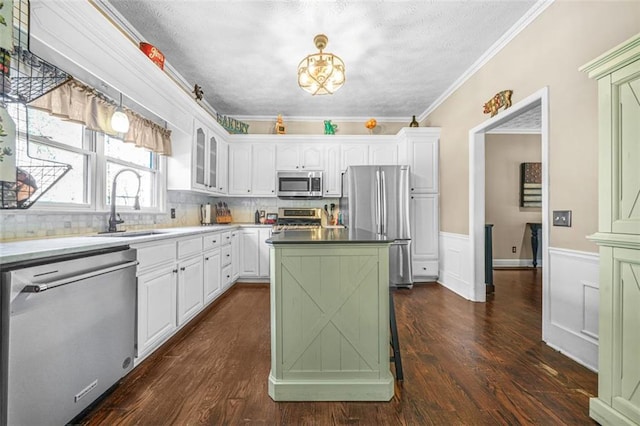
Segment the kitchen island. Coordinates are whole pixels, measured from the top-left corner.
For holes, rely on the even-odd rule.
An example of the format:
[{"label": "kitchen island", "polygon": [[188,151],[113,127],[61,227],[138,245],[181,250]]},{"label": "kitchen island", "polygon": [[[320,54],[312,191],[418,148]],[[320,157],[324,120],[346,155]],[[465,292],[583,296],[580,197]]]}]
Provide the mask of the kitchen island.
[{"label": "kitchen island", "polygon": [[310,230],[285,231],[273,235],[267,242],[271,247],[270,273],[271,281],[271,368],[268,387],[271,398],[276,401],[388,401],[394,396],[394,381],[390,370],[389,353],[389,303],[388,264],[390,239],[365,231],[350,229],[317,229]]}]

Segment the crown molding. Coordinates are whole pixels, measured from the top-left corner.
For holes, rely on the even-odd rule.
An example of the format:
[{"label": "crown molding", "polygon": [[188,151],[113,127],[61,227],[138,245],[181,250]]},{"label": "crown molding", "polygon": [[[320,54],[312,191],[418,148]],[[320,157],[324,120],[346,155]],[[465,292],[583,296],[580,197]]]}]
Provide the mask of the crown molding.
[{"label": "crown molding", "polygon": [[[333,121],[352,122],[365,122],[373,118],[379,122],[393,122],[408,123],[412,120],[405,117],[373,117],[369,116],[365,117],[349,116],[329,116],[331,117],[324,117]],[[260,115],[252,116],[242,115],[224,114],[231,116],[236,119],[242,121],[269,122],[273,122],[277,115]],[[325,118],[318,116],[288,116],[282,115],[284,120],[290,122],[306,122],[322,120]]]},{"label": "crown molding", "polygon": [[444,92],[421,114],[416,118],[420,122],[426,119],[428,115],[438,107],[491,59],[497,54],[522,31],[556,0],[538,0],[529,10],[525,15],[524,15],[475,62]]}]

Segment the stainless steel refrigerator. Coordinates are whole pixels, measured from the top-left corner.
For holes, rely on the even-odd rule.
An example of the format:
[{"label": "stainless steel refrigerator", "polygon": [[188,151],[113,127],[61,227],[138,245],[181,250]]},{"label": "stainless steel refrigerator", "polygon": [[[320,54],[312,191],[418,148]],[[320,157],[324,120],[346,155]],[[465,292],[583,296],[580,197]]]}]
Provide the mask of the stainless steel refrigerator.
[{"label": "stainless steel refrigerator", "polygon": [[340,210],[343,216],[343,222],[349,228],[363,229],[392,238],[395,242],[390,246],[389,259],[390,285],[398,287],[413,287],[411,261],[411,239],[409,215],[409,165],[399,166],[349,166],[342,179],[342,196],[340,200]]}]

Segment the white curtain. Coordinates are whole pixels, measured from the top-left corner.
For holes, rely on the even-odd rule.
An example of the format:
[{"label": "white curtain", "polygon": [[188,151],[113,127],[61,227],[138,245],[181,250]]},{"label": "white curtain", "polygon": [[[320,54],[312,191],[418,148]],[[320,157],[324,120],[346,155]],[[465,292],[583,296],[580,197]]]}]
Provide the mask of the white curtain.
[{"label": "white curtain", "polygon": [[130,110],[124,109],[131,123],[127,135],[118,133],[111,128],[110,119],[117,106],[96,90],[73,79],[31,102],[29,106],[45,111],[60,118],[80,123],[90,129],[123,139],[124,141],[160,154],[171,156],[171,146],[170,131]]}]

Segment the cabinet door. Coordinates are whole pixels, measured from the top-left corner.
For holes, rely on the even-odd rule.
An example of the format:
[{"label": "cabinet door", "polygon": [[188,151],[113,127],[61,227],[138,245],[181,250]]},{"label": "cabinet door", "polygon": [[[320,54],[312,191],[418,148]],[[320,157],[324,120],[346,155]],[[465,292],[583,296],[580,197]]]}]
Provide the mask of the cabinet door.
[{"label": "cabinet door", "polygon": [[271,228],[260,228],[258,237],[259,255],[259,269],[258,276],[264,278],[268,278],[270,275],[270,247],[265,241],[270,238],[271,234]]},{"label": "cabinet door", "polygon": [[396,144],[371,144],[369,147],[369,165],[397,165],[398,155],[398,150]]},{"label": "cabinet door", "polygon": [[207,148],[207,163],[205,171],[207,176],[206,180],[206,184],[208,189],[213,191],[217,191],[218,180],[217,179],[217,172],[218,162],[217,158],[218,152],[218,142],[214,136],[210,135],[208,139]]},{"label": "cabinet door", "polygon": [[236,195],[251,195],[251,190],[252,171],[251,168],[251,144],[229,144],[229,194]]},{"label": "cabinet door", "polygon": [[410,155],[411,177],[411,192],[420,193],[433,193],[438,192],[438,145],[437,140],[431,139],[424,141],[412,141],[409,143]]},{"label": "cabinet door", "polygon": [[301,168],[307,170],[323,170],[323,158],[324,150],[322,146],[318,145],[306,145],[300,147],[300,156]]},{"label": "cabinet door", "polygon": [[240,244],[239,250],[240,276],[253,277],[257,277],[259,269],[259,249],[258,245],[259,229],[243,229],[239,232]]},{"label": "cabinet door", "polygon": [[136,342],[136,356],[141,357],[160,344],[176,330],[176,296],[177,270],[174,264],[167,267],[160,268],[155,271],[141,275],[137,278],[137,294],[138,302]]},{"label": "cabinet door", "polygon": [[231,236],[231,255],[232,277],[232,282],[234,282],[238,279],[240,270],[240,242],[239,231],[232,231]]},{"label": "cabinet door", "polygon": [[203,259],[204,304],[207,304],[214,300],[222,290],[221,281],[221,254],[219,249],[204,254]]},{"label": "cabinet door", "polygon": [[193,157],[194,157],[193,184],[194,187],[202,189],[206,189],[206,162],[207,158],[206,154],[207,136],[206,131],[204,126],[196,122],[194,135],[195,137]]},{"label": "cabinet door", "polygon": [[292,144],[278,144],[276,147],[276,170],[293,170],[300,169],[299,156],[298,145]]},{"label": "cabinet door", "polygon": [[276,153],[274,144],[254,144],[252,150],[252,195],[256,195],[275,196],[276,175],[275,172],[275,161]]},{"label": "cabinet door", "polygon": [[217,192],[221,194],[228,194],[228,171],[229,167],[228,148],[228,144],[223,141],[218,141],[218,153],[217,158],[218,162],[217,175],[217,181],[218,185]]},{"label": "cabinet door", "polygon": [[348,166],[355,165],[368,165],[368,145],[362,144],[346,144],[341,146],[341,170],[345,171]]},{"label": "cabinet door", "polygon": [[342,173],[340,161],[340,145],[330,145],[326,147],[324,173],[323,177],[324,195],[327,196],[334,196],[338,197],[341,196],[341,173]]},{"label": "cabinet door", "polygon": [[438,259],[438,194],[412,194],[410,202],[410,215],[412,239],[412,256],[414,260]]},{"label": "cabinet door", "polygon": [[198,257],[188,260],[179,263],[178,284],[178,325],[184,324],[193,316],[203,308],[203,269],[202,256]]}]

